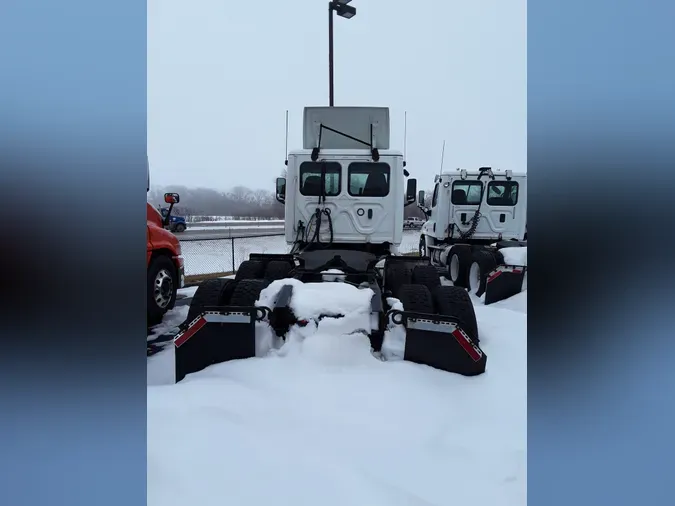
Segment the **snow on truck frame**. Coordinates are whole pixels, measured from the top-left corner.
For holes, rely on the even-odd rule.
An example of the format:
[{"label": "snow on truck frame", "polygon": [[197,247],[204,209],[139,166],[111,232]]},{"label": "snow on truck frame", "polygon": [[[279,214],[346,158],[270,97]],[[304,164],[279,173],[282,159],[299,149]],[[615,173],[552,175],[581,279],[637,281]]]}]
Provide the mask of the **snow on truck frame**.
[{"label": "snow on truck frame", "polygon": [[[279,288],[269,306],[258,305],[263,291],[274,281],[294,278],[304,283],[320,283],[326,280],[326,271],[330,271],[333,280],[372,290],[370,342],[374,353],[380,352],[386,330],[403,326],[406,331],[403,359],[468,376],[480,375],[485,371],[487,357],[480,348],[475,313],[469,296],[463,287],[441,286],[439,272],[425,257],[397,256],[397,249],[402,239],[404,207],[416,202],[416,179],[409,179],[402,153],[389,149],[389,109],[373,107],[307,107],[304,111],[303,149],[289,153],[286,161],[287,177],[277,179],[276,198],[285,205],[285,238],[291,248],[289,254],[252,254],[240,266],[234,279],[209,280],[201,284],[193,298],[187,318],[174,338],[176,381],[216,363],[254,357],[256,353],[256,323],[265,321],[278,337],[284,338],[293,326],[307,326],[310,322],[295,317],[292,308],[294,282],[274,284]],[[403,311],[390,306],[392,296],[402,303]],[[341,318],[341,314],[323,314],[317,318]]]},{"label": "snow on truck frame", "polygon": [[506,265],[500,249],[526,246],[527,232],[527,174],[516,174],[509,170],[503,171],[493,170],[488,166],[474,171],[460,170],[442,173],[435,178],[435,185],[430,208],[424,207],[424,191],[419,191],[418,205],[428,218],[421,230],[419,248],[420,256],[428,257],[431,265],[446,271],[454,286],[467,288],[478,297],[485,295],[485,304],[490,304],[517,294],[522,288],[526,269],[525,265]]}]

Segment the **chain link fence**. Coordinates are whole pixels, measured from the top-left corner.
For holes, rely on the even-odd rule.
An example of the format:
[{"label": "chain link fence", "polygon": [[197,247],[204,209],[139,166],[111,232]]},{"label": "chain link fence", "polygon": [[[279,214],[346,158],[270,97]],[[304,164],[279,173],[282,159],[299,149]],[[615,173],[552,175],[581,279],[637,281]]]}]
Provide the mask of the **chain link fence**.
[{"label": "chain link fence", "polygon": [[[283,232],[278,233],[249,235],[239,237],[196,239],[190,238],[180,239],[182,251],[185,262],[185,269],[186,283],[191,284],[205,279],[221,277],[232,274],[236,271],[241,262],[248,259],[250,253],[258,253],[279,254],[288,253],[290,247],[286,244]],[[399,249],[401,254],[409,255],[418,253],[419,231],[404,231],[403,240]]]}]

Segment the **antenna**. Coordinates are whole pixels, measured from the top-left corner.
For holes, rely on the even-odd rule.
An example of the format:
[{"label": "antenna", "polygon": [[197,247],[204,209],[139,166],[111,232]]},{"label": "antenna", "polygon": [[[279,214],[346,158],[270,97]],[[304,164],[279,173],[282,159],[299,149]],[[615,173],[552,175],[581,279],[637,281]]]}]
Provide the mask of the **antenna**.
[{"label": "antenna", "polygon": [[289,112],[290,111],[286,110],[285,123],[285,164],[287,167],[288,163],[288,143],[289,121]]},{"label": "antenna", "polygon": [[407,158],[407,111],[405,111],[404,114],[404,139],[403,160],[403,167],[405,167],[407,163],[406,164]]},{"label": "antenna", "polygon": [[439,176],[441,176],[443,167],[444,159],[445,145],[446,141],[444,139],[442,147],[442,154],[440,167]]}]

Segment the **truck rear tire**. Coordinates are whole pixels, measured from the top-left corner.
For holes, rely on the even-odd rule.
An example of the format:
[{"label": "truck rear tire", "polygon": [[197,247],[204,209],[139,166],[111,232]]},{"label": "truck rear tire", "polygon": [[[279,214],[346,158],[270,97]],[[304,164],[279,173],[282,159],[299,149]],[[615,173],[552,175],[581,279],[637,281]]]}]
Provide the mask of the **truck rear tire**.
[{"label": "truck rear tire", "polygon": [[457,318],[460,322],[460,326],[477,345],[479,342],[478,327],[474,308],[471,300],[468,294],[464,288],[451,286],[440,286],[434,291],[433,296],[436,310],[439,315]]},{"label": "truck rear tire", "polygon": [[259,300],[261,291],[269,285],[269,281],[258,279],[242,279],[236,283],[236,288],[235,288],[231,298],[230,303],[233,306],[249,307],[254,306],[256,301]]},{"label": "truck rear tire", "polygon": [[175,232],[180,233],[184,232],[186,229],[186,225],[182,223],[180,223],[175,226]]},{"label": "truck rear tire", "polygon": [[419,265],[414,267],[412,274],[412,283],[426,286],[432,294],[436,288],[441,287],[440,275],[434,266],[430,265]]},{"label": "truck rear tire", "polygon": [[283,279],[290,277],[291,272],[293,267],[289,262],[283,261],[275,261],[273,260],[268,263],[266,268],[264,277],[268,280],[273,281]]},{"label": "truck rear tire", "polygon": [[403,310],[407,312],[416,312],[420,313],[433,314],[434,310],[433,305],[433,299],[430,291],[425,285],[415,284],[404,284],[399,289],[399,299],[403,306]]},{"label": "truck rear tire", "polygon": [[165,313],[175,305],[179,281],[176,268],[171,258],[164,256],[158,256],[151,260],[147,273],[147,315],[148,325],[155,325],[160,323]]},{"label": "truck rear tire", "polygon": [[401,287],[406,284],[410,284],[412,279],[411,271],[405,263],[391,263],[386,265],[385,270],[385,289],[390,291],[393,297],[398,298],[398,293]]},{"label": "truck rear tire", "polygon": [[497,266],[497,260],[492,252],[488,250],[476,250],[473,255],[473,260],[470,267],[469,274],[469,290],[477,296],[482,296],[485,291],[487,282],[487,278],[490,272],[494,270]]},{"label": "truck rear tire", "polygon": [[238,281],[246,279],[261,279],[264,274],[264,266],[263,262],[259,261],[251,260],[244,260],[240,265],[236,272],[235,279]]},{"label": "truck rear tire", "polygon": [[468,277],[472,259],[472,253],[471,246],[461,244],[452,246],[452,247],[448,256],[448,273],[453,285],[465,288],[468,288]]},{"label": "truck rear tire", "polygon": [[191,302],[186,322],[191,322],[203,311],[205,307],[224,306],[229,304],[232,292],[236,286],[233,279],[210,279],[201,283],[194,295]]}]

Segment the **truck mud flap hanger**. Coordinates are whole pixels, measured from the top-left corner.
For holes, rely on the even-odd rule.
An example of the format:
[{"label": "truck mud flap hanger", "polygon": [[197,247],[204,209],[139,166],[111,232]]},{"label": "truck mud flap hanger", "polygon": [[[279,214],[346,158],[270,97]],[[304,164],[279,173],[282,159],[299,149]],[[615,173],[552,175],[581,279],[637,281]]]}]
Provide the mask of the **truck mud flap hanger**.
[{"label": "truck mud flap hanger", "polygon": [[215,307],[213,308],[204,308],[204,312],[190,322],[186,322],[180,327],[179,332],[174,338],[175,356],[175,383],[179,382],[188,374],[202,370],[212,365],[232,360],[255,357],[255,323],[266,319],[270,312],[269,308],[261,307]]},{"label": "truck mud flap hanger", "polygon": [[[293,291],[292,285],[284,285],[278,293],[273,309],[266,307],[244,307],[238,306],[206,307],[202,313],[191,321],[183,324],[174,338],[175,356],[175,383],[180,382],[186,375],[200,371],[212,365],[238,359],[252,358],[256,356],[256,322],[267,322],[278,337],[283,337],[292,325],[306,323],[295,318],[290,309],[290,303]],[[461,327],[457,319],[448,316],[392,310],[384,314],[379,287],[374,283],[370,286],[375,292],[371,301],[371,313],[380,315],[380,329],[372,332],[371,341],[376,351],[380,351],[382,335],[388,322],[406,327],[406,339],[404,360],[426,365],[442,370],[468,376],[475,376],[485,372],[487,356]]]},{"label": "truck mud flap hanger", "polygon": [[389,321],[396,325],[403,325],[406,329],[404,360],[433,367],[437,369],[466,376],[476,376],[484,373],[486,369],[487,356],[461,327],[457,319],[453,317],[395,310],[390,310],[387,314]]},{"label": "truck mud flap hanger", "polygon": [[[485,285],[485,297],[484,304],[487,305],[504,300],[521,292],[527,267],[523,266],[512,266],[500,265],[488,274]],[[475,294],[480,297],[483,293],[479,291]]]}]

